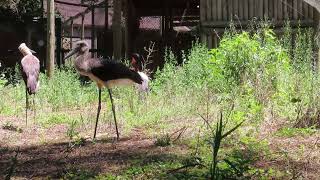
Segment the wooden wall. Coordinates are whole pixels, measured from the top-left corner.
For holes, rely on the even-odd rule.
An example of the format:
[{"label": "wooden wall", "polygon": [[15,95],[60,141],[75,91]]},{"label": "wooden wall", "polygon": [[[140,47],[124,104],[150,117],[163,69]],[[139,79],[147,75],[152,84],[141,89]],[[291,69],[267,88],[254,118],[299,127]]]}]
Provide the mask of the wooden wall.
[{"label": "wooden wall", "polygon": [[271,24],[275,27],[282,27],[286,20],[290,20],[293,26],[297,26],[300,24],[303,26],[310,27],[314,26],[314,21],[316,11],[313,7],[301,0],[200,0],[200,7],[201,41],[207,44],[209,48],[216,47],[219,41],[219,35],[223,34],[225,28],[229,27],[231,19],[238,28],[246,28],[250,21],[254,19],[260,20],[265,19],[271,20]]}]

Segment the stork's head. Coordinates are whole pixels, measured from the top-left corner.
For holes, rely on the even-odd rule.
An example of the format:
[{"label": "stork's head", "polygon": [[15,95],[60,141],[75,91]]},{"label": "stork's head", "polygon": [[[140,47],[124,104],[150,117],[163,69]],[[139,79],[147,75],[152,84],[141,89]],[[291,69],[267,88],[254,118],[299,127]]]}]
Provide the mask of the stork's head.
[{"label": "stork's head", "polygon": [[133,53],[132,56],[131,62],[131,66],[133,67],[135,71],[141,71],[143,70],[144,60],[143,56],[141,56],[141,55],[137,53]]},{"label": "stork's head", "polygon": [[79,55],[83,55],[89,52],[89,46],[87,42],[83,40],[79,40],[81,41],[77,41],[75,44],[75,47],[66,55],[64,59],[66,59],[70,57],[75,54],[77,54],[79,57]]},{"label": "stork's head", "polygon": [[19,45],[21,46],[18,47],[19,51],[24,55],[22,56],[25,56],[36,52],[32,50],[27,47],[25,43],[23,43]]}]

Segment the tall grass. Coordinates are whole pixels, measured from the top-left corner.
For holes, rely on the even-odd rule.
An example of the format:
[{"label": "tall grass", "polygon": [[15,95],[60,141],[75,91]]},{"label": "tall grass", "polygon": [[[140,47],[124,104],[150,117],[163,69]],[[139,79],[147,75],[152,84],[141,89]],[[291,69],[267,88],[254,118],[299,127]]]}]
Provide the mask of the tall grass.
[{"label": "tall grass", "polygon": [[[165,50],[165,65],[155,73],[155,77],[151,82],[151,91],[147,94],[139,94],[133,87],[117,88],[113,90],[119,122],[125,130],[129,131],[134,127],[142,127],[150,130],[151,135],[187,126],[193,130],[189,138],[197,137],[195,129],[202,128],[202,144],[206,150],[201,156],[210,158],[210,145],[206,140],[214,139],[199,116],[214,117],[218,115],[220,111],[229,112],[228,121],[223,126],[227,128],[231,128],[245,120],[245,127],[258,127],[264,121],[268,119],[281,120],[289,120],[292,126],[297,125],[320,126],[317,118],[320,113],[319,87],[320,83],[319,73],[315,72],[313,50],[312,31],[299,29],[295,32],[287,25],[284,35],[279,39],[267,25],[259,27],[258,31],[252,33],[231,31],[225,34],[218,48],[209,50],[202,44],[195,42],[190,50],[183,54],[185,61],[181,64],[177,65],[177,59],[170,49]],[[97,91],[94,83],[81,81],[79,76],[72,68],[56,69],[55,76],[51,79],[47,79],[45,75],[40,75],[41,87],[37,95],[38,123],[42,125],[68,123],[73,124],[79,124],[79,118],[84,123],[93,122],[95,118],[95,109],[97,105]],[[21,79],[14,85],[4,85],[5,80],[0,77],[0,114],[22,117],[25,104],[25,94],[24,85]],[[246,139],[244,144],[257,154],[265,148],[252,148],[252,144],[260,146],[259,142],[251,140],[258,132],[255,128],[249,132],[241,131],[241,127],[233,133],[237,133],[236,140],[225,139],[230,142],[237,142]],[[103,93],[104,110],[106,119],[112,122],[111,107],[107,93]],[[222,169],[229,173],[234,173],[231,166],[234,162],[222,163],[217,169]],[[228,150],[223,150],[225,144],[221,144],[222,157],[229,157]],[[242,164],[246,171],[252,170],[247,165]],[[209,122],[214,127],[216,122]],[[87,115],[87,119],[83,118],[82,115]],[[89,110],[85,108],[93,107]],[[215,159],[216,163],[220,159]]]}]

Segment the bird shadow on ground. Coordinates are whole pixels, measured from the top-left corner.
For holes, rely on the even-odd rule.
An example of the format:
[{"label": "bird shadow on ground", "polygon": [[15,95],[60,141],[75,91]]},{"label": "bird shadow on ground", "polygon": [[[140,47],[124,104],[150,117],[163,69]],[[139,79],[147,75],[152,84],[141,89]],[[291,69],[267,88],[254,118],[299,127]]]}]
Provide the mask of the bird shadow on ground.
[{"label": "bird shadow on ground", "polygon": [[95,141],[87,141],[80,146],[75,146],[70,149],[70,143],[66,142],[31,146],[9,147],[4,147],[0,145],[0,179],[1,179],[8,175],[14,177],[31,179],[34,178],[60,178],[69,171],[83,169],[91,173],[93,176],[102,173],[115,173],[122,169],[128,168],[134,162],[138,161],[147,162],[151,159],[168,160],[177,159],[178,156],[168,150],[167,151],[154,145],[153,141],[149,139],[142,139],[134,137],[136,138],[123,138],[116,142],[111,139],[102,139]]}]

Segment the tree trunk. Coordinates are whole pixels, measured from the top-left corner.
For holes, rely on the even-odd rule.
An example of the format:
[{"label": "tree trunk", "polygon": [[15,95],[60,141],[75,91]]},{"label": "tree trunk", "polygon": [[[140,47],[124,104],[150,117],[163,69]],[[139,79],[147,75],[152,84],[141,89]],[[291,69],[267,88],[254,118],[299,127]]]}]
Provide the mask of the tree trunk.
[{"label": "tree trunk", "polygon": [[53,76],[54,70],[55,49],[55,19],[54,4],[54,0],[48,0],[47,3],[47,48],[46,65],[47,75],[50,79]]}]

